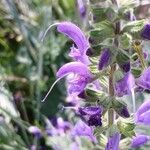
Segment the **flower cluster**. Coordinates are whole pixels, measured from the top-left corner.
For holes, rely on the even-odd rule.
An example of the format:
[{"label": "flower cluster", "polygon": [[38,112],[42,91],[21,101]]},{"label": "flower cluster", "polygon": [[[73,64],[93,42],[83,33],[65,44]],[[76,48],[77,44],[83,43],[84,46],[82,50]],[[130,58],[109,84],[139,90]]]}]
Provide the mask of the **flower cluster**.
[{"label": "flower cluster", "polygon": [[[108,150],[118,150],[123,147],[137,148],[147,143],[150,139],[149,135],[139,134],[135,133],[135,126],[141,124],[150,125],[150,102],[149,100],[145,102],[136,110],[136,93],[143,92],[146,90],[150,90],[150,67],[147,67],[146,61],[148,56],[147,52],[144,52],[142,45],[141,47],[142,42],[138,39],[140,35],[140,40],[150,40],[150,25],[148,24],[140,26],[143,22],[138,21],[131,10],[123,13],[129,15],[128,19],[124,19],[125,24],[121,27],[121,20],[118,20],[119,16],[115,18],[116,12],[106,7],[106,15],[104,21],[95,24],[99,19],[97,13],[101,11],[97,7],[101,5],[97,5],[93,2],[92,8],[93,12],[93,18],[90,30],[87,35],[76,25],[71,22],[61,22],[57,24],[57,31],[72,40],[73,44],[69,51],[69,55],[72,61],[61,66],[58,70],[56,75],[58,79],[62,78],[67,76],[66,82],[67,94],[66,100],[71,104],[73,110],[78,118],[74,127],[58,118],[57,124],[54,125],[56,128],[50,131],[50,135],[58,134],[64,134],[68,128],[69,130],[71,139],[74,143],[76,148],[78,147],[77,141],[77,137],[84,137],[95,144],[99,144],[98,134],[102,140],[103,149]],[[87,12],[84,2],[78,0],[77,3],[81,17],[84,17]],[[128,106],[128,102],[121,100],[126,98],[131,97],[133,105],[133,112]],[[138,32],[138,38],[133,36],[132,32]],[[118,5],[112,1],[112,5]],[[55,132],[57,128],[59,132]],[[105,22],[106,17],[108,21]],[[138,72],[135,70],[139,68]],[[127,142],[123,141],[127,140]]]}]

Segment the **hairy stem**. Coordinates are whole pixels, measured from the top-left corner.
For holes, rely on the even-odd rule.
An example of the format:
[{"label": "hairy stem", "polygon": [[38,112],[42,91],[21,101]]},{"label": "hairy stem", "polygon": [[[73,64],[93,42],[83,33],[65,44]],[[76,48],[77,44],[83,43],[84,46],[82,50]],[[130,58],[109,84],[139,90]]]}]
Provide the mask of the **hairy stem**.
[{"label": "hairy stem", "polygon": [[[109,95],[113,101],[115,95],[114,82],[113,78],[115,70],[116,70],[116,64],[112,64],[110,67],[109,82]],[[115,23],[115,33],[116,37],[114,39],[114,46],[117,47],[119,46],[118,37],[117,35],[120,33],[120,21],[119,21]],[[109,109],[108,112],[108,123],[110,127],[114,122],[114,111],[113,109]],[[118,3],[117,0],[112,0],[112,3],[118,7]]]},{"label": "hairy stem", "polygon": [[[112,99],[112,101],[115,94],[114,87],[114,85],[113,76],[116,69],[116,65],[114,64],[110,66],[109,82],[109,95]],[[110,127],[114,122],[114,110],[113,109],[109,109],[108,114],[108,121]]]}]

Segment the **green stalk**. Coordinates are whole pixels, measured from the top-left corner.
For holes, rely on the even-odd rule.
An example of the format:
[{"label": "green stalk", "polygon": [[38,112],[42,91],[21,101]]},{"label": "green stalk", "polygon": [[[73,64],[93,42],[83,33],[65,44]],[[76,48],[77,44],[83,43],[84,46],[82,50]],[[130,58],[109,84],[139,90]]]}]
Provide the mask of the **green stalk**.
[{"label": "green stalk", "polygon": [[[114,87],[114,85],[113,76],[116,69],[116,65],[114,64],[110,66],[109,82],[109,95],[112,99],[112,101],[115,94]],[[110,127],[114,122],[114,110],[113,109],[109,109],[108,112],[108,123]]]},{"label": "green stalk", "polygon": [[[116,64],[112,64],[110,67],[109,80],[109,95],[111,99],[112,100],[113,100],[115,95],[114,82],[114,73],[116,69]],[[117,36],[120,32],[120,21],[119,21],[115,23],[115,33],[116,37],[114,39],[114,45],[117,49],[118,45],[119,47],[118,36]],[[110,126],[114,124],[114,111],[112,108],[108,110],[108,125]],[[118,7],[118,3],[117,0],[112,0],[112,3]]]}]

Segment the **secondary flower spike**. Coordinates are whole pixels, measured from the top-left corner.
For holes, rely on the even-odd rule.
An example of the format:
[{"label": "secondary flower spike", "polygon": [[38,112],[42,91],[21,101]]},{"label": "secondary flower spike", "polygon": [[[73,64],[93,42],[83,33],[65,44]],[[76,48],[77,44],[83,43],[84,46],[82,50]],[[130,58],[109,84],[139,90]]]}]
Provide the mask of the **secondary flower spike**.
[{"label": "secondary flower spike", "polygon": [[141,37],[143,37],[145,39],[150,40],[150,24],[146,24],[143,29],[141,33]]},{"label": "secondary flower spike", "polygon": [[96,106],[89,106],[87,107],[79,107],[78,112],[79,114],[85,121],[89,126],[101,126],[102,124],[101,119],[101,115],[102,111],[100,107]]},{"label": "secondary flower spike", "polygon": [[89,70],[88,71],[88,67],[84,64],[80,62],[70,62],[72,63],[68,63],[62,66],[58,71],[56,75],[60,78],[68,74],[74,73],[72,74],[74,74],[74,78],[71,79],[68,84],[68,93],[70,94],[77,95],[81,93],[83,91],[87,84],[91,82],[93,78],[93,77]]},{"label": "secondary flower spike", "polygon": [[81,17],[84,18],[86,14],[86,8],[84,3],[83,0],[77,0],[78,9]]},{"label": "secondary flower spike", "polygon": [[70,22],[61,22],[63,23],[59,23],[57,27],[58,32],[62,33],[67,36],[71,39],[73,40],[77,47],[73,46],[71,49],[71,51],[69,55],[75,60],[78,61],[82,62],[86,64],[89,64],[89,61],[87,56],[86,55],[86,51],[89,47],[89,43],[83,32],[82,33],[81,29],[74,24]]},{"label": "secondary flower spike", "polygon": [[141,106],[140,106],[135,115],[136,123],[141,123],[145,125],[150,125],[150,100],[145,101]]},{"label": "secondary flower spike", "polygon": [[150,67],[147,68],[147,69],[143,71],[142,75],[136,80],[136,84],[141,87],[145,89],[146,89],[150,90]]},{"label": "secondary flower spike", "polygon": [[93,134],[93,129],[83,122],[84,121],[79,120],[76,124],[73,129],[72,134],[73,137],[80,136],[84,136],[88,138],[90,140],[94,142],[96,142],[96,138]]},{"label": "secondary flower spike", "polygon": [[109,138],[107,144],[105,148],[105,150],[119,150],[119,144],[121,135],[117,132],[118,133],[116,133],[111,137]]},{"label": "secondary flower spike", "polygon": [[108,66],[109,63],[111,58],[111,53],[109,49],[107,48],[103,50],[101,55],[100,56],[98,67],[99,70],[101,70]]},{"label": "secondary flower spike", "polygon": [[118,81],[117,81],[115,86],[116,92],[117,95],[121,97],[121,96],[126,95],[131,93],[131,89],[134,87],[135,83],[133,75],[129,72],[127,73],[126,73],[124,77]]},{"label": "secondary flower spike", "polygon": [[133,148],[137,148],[144,145],[145,144],[150,140],[150,136],[142,135],[137,135],[137,136],[133,138],[131,146]]}]

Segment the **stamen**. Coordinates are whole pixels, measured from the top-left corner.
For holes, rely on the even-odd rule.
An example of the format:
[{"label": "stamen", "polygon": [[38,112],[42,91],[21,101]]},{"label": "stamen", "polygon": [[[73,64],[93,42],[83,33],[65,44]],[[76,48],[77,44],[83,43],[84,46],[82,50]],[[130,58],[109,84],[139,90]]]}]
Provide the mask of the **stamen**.
[{"label": "stamen", "polygon": [[41,102],[44,102],[52,90],[56,83],[69,74],[70,73],[66,74],[63,76],[57,79],[52,85],[44,98]]},{"label": "stamen", "polygon": [[55,23],[53,24],[48,26],[48,27],[41,38],[41,40],[39,41],[43,42],[45,37],[47,33],[52,27],[60,24],[61,23]]}]

